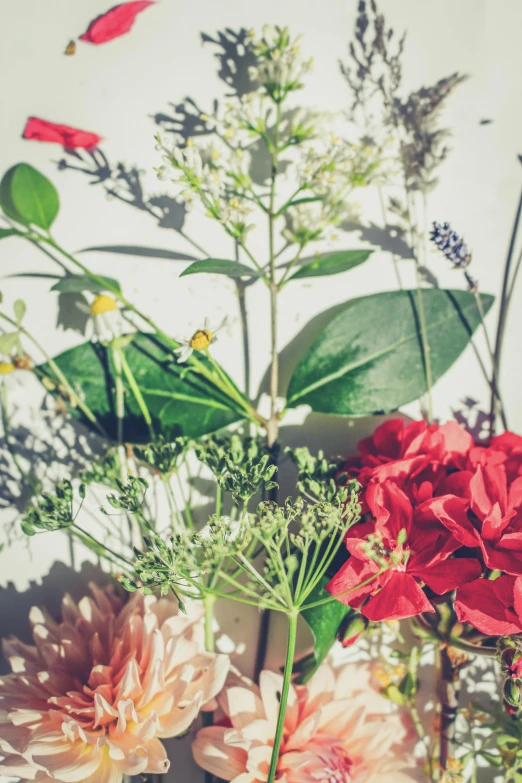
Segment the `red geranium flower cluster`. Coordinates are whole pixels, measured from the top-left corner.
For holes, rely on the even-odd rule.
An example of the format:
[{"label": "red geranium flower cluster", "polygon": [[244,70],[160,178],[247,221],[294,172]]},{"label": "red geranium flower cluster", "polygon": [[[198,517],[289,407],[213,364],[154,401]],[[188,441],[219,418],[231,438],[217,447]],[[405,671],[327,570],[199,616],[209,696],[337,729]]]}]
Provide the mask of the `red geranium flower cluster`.
[{"label": "red geranium flower cluster", "polygon": [[424,422],[414,422],[406,426],[402,419],[394,419],[378,427],[372,436],[359,443],[359,455],[346,463],[346,470],[360,481],[363,520],[348,531],[345,542],[350,557],[326,587],[329,591],[373,621],[404,618],[434,610],[425,588],[440,596],[456,589],[455,607],[459,621],[468,622],[487,635],[522,633],[522,437],[509,432],[494,438],[488,446],[475,445],[471,436],[455,422],[429,426]]}]

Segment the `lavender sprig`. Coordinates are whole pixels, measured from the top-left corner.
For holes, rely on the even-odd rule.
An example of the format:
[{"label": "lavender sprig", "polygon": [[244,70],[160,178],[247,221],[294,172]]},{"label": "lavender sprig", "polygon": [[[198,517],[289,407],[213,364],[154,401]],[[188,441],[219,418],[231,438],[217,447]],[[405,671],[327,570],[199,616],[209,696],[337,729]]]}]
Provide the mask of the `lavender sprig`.
[{"label": "lavender sprig", "polygon": [[451,227],[449,223],[442,224],[434,222],[430,238],[436,246],[457,269],[464,269],[470,264],[472,257],[469,247],[465,244],[463,240]]}]

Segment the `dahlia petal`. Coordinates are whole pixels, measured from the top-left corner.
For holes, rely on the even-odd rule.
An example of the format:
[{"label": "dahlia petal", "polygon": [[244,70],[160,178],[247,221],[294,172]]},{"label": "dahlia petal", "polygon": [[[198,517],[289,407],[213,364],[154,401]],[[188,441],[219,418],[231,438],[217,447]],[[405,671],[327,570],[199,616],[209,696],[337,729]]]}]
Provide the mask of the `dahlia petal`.
[{"label": "dahlia petal", "polygon": [[364,707],[356,705],[351,699],[340,699],[330,703],[321,709],[319,724],[319,731],[324,735],[333,734],[333,736],[341,736],[355,734],[360,730],[365,718],[365,712]]},{"label": "dahlia petal", "polygon": [[250,749],[246,763],[247,771],[254,775],[256,779],[263,780],[267,780],[272,753],[271,747],[267,746],[258,746]]},{"label": "dahlia petal", "polygon": [[165,682],[163,660],[156,659],[154,663],[149,664],[146,677],[143,679],[142,686],[144,689],[143,693],[137,704],[137,709],[141,709],[152,700],[155,696],[165,691]]},{"label": "dahlia petal", "polygon": [[226,690],[225,698],[226,699],[224,708],[231,721],[234,728],[240,729],[257,718],[264,717],[264,708],[261,700],[256,693],[249,689],[240,687],[231,687]]},{"label": "dahlia petal", "polygon": [[296,729],[284,745],[284,753],[294,750],[298,750],[307,745],[317,732],[323,714],[322,709],[318,709],[308,716]]},{"label": "dahlia petal", "polygon": [[200,693],[193,703],[183,708],[177,708],[167,715],[162,715],[161,722],[162,728],[158,733],[158,737],[163,738],[168,738],[178,736],[188,730],[200,711],[202,700],[202,694]]},{"label": "dahlia petal", "polygon": [[27,780],[34,780],[39,770],[35,765],[25,759],[20,755],[9,755],[0,761],[0,774],[7,776],[11,776]]},{"label": "dahlia petal", "polygon": [[265,670],[260,673],[259,686],[262,700],[266,717],[270,725],[275,728],[279,711],[279,702],[276,694],[281,693],[283,681],[282,675],[269,671]]},{"label": "dahlia petal", "polygon": [[142,691],[140,673],[138,665],[135,659],[131,659],[127,664],[124,675],[121,681],[116,695],[115,700],[126,699],[131,699],[135,701],[141,697]]},{"label": "dahlia petal", "polygon": [[418,584],[410,574],[395,572],[381,591],[371,598],[361,611],[368,619],[375,622],[385,620],[394,620],[403,619],[424,612],[434,612],[435,610]]},{"label": "dahlia petal", "polygon": [[246,771],[247,754],[244,750],[226,745],[224,738],[226,729],[216,726],[205,728],[199,731],[196,738],[192,744],[192,753],[197,764],[203,769],[223,780],[230,781]]},{"label": "dahlia petal", "polygon": [[315,673],[313,677],[308,684],[307,712],[303,713],[302,718],[316,711],[322,705],[329,702],[333,697],[336,687],[336,682],[334,674],[330,666],[326,665],[321,665]]}]

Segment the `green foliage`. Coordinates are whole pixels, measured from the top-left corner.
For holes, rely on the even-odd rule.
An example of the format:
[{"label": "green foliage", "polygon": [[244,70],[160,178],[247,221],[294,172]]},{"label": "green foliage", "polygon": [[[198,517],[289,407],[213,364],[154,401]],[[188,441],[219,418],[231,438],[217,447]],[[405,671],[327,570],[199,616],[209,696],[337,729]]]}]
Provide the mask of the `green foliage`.
[{"label": "green foliage", "polygon": [[17,230],[12,228],[0,228],[0,240],[11,236],[20,236],[21,234],[22,233]]},{"label": "green foliage", "polygon": [[[288,391],[288,404],[291,408],[301,404],[309,404],[315,412],[357,416],[389,412],[420,397],[427,390],[419,326],[418,301],[415,291],[400,291],[382,293],[352,300],[331,320],[299,363],[291,378]],[[474,296],[470,292],[433,289],[424,289],[422,293],[430,351],[433,380],[440,378],[461,354],[480,322],[480,316]],[[482,306],[486,312],[492,306],[493,296],[481,294]]]},{"label": "green foliage", "polygon": [[240,505],[246,502],[261,492],[267,492],[271,489],[277,487],[277,483],[272,479],[277,469],[265,444],[258,438],[247,437],[243,438],[236,433],[205,440],[196,446],[196,452],[198,459],[206,465],[214,474],[219,485],[223,491],[231,493],[234,502]]},{"label": "green foliage", "polygon": [[250,277],[258,277],[259,275],[257,271],[247,266],[236,261],[212,258],[196,261],[186,268],[180,275],[180,277],[194,274],[209,273],[223,275],[233,278]]},{"label": "green foliage", "polygon": [[299,269],[289,279],[289,280],[332,275],[347,271],[361,264],[367,260],[373,251],[371,250],[344,250],[302,261]]},{"label": "green foliage", "polygon": [[98,282],[87,275],[71,274],[60,279],[57,283],[52,286],[51,290],[63,293],[82,293],[86,291],[97,294],[107,291],[116,290],[121,293],[121,288],[119,282],[115,279],[98,275],[106,284],[104,285]]},{"label": "green foliage", "polygon": [[168,442],[161,438],[143,447],[136,447],[134,451],[136,458],[141,461],[146,463],[161,474],[167,476],[176,471],[184,455],[185,455],[191,444],[190,440],[180,437]]},{"label": "green foliage", "polygon": [[20,223],[29,227],[33,225],[45,230],[49,230],[59,211],[59,200],[57,192],[54,186],[44,175],[28,164],[20,163],[11,168],[4,176],[0,184],[0,205],[6,214]]},{"label": "green foliage", "polygon": [[[336,639],[344,620],[357,614],[353,609],[339,601],[329,601],[329,602],[302,612],[302,616],[313,634],[313,652],[297,663],[296,669],[299,673],[299,681],[306,684],[326,657]],[[309,597],[309,604],[330,597],[324,588],[329,580],[325,577]]]},{"label": "green foliage", "polygon": [[[36,506],[31,507],[22,520],[21,528],[28,537],[40,532],[61,530],[69,527],[74,524],[79,508],[75,513],[74,506],[74,491],[70,480],[64,480],[54,488],[54,493],[48,492],[42,494]],[[85,487],[82,483],[79,488],[79,495],[81,500],[80,509],[85,497]]]},{"label": "green foliage", "polygon": [[[107,495],[107,500],[111,507],[115,509],[124,511],[141,517],[146,492],[149,486],[148,482],[143,477],[129,476],[125,482],[119,479],[116,482],[117,493]],[[102,513],[108,513],[107,510],[102,508]]]},{"label": "green foliage", "polygon": [[[140,389],[152,419],[155,433],[168,441],[180,436],[197,438],[215,431],[242,419],[243,414],[233,401],[190,367],[178,365],[165,342],[153,335],[138,332],[125,351],[125,357]],[[102,345],[86,342],[55,357],[55,362],[66,377],[74,379],[75,387],[81,391],[85,403],[94,414],[109,437],[116,441],[118,429],[115,399],[115,372],[111,351]],[[141,444],[150,441],[149,431],[136,400],[124,377],[125,395],[125,414],[123,436],[126,442]],[[39,373],[55,381],[52,369],[47,363],[37,367]],[[82,419],[87,426],[92,427],[79,408],[71,407],[72,415]],[[210,365],[206,357],[200,356],[201,363],[210,369]],[[60,393],[57,383],[53,393]]]},{"label": "green foliage", "polygon": [[344,460],[327,460],[324,453],[321,449],[314,458],[307,447],[298,447],[294,449],[288,447],[285,452],[295,464],[298,472],[297,486],[301,494],[316,501],[334,502],[337,498],[338,502],[345,502],[353,490],[357,490],[357,482],[351,482],[348,487],[347,474],[343,470]]}]

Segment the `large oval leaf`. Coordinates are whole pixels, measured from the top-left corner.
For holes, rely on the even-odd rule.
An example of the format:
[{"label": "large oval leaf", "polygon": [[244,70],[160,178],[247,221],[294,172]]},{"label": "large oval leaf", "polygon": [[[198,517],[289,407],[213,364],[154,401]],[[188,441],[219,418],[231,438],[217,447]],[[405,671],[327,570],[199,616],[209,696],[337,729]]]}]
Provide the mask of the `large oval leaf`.
[{"label": "large oval leaf", "polygon": [[324,276],[336,274],[349,270],[365,262],[373,251],[371,250],[344,250],[310,259],[306,259],[300,269],[289,278],[289,280],[319,276]]},{"label": "large oval leaf", "polygon": [[[425,374],[419,324],[417,291],[393,291],[352,300],[329,322],[315,343],[300,361],[291,378],[287,395],[290,408],[307,403],[316,412],[344,415],[358,416],[389,412],[420,397],[426,390]],[[463,291],[424,289],[422,295],[428,332],[433,380],[440,378],[463,351],[480,322],[478,307],[473,294]],[[493,301],[493,296],[482,294],[483,310],[488,311]]]},{"label": "large oval leaf", "polygon": [[0,201],[5,213],[24,225],[35,225],[45,230],[49,230],[58,213],[59,207],[59,201],[58,194],[54,186],[44,175],[28,164],[20,163],[11,168],[4,176],[0,185]]},{"label": "large oval leaf", "polygon": [[196,261],[186,268],[180,275],[180,277],[193,274],[206,273],[219,274],[234,278],[249,277],[257,277],[259,276],[257,271],[247,266],[235,261],[223,259],[209,258]]},{"label": "large oval leaf", "polygon": [[[138,384],[151,416],[156,434],[171,439],[177,436],[199,437],[227,426],[244,418],[239,407],[203,378],[184,365],[177,364],[170,351],[155,335],[138,333],[125,350],[125,357]],[[117,421],[115,413],[114,368],[110,350],[99,344],[87,342],[61,354],[54,359],[71,384],[82,393],[84,400],[110,438],[117,439]],[[124,440],[131,443],[144,443],[150,440],[147,427],[134,396],[124,379],[126,389],[125,400]],[[57,380],[48,364],[38,367],[41,374]],[[71,408],[71,413],[91,427],[78,408]],[[205,357],[197,357],[206,363]]]}]

